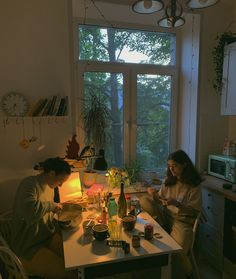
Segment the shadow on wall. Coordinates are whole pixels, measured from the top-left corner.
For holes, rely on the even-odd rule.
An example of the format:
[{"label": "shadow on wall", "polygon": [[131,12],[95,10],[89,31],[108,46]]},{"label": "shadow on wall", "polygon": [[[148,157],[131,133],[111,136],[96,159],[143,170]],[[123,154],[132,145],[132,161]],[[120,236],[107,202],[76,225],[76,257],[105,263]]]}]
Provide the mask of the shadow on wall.
[{"label": "shadow on wall", "polygon": [[32,169],[23,169],[25,170],[10,172],[12,171],[1,171],[0,174],[0,212],[2,212],[7,211],[12,209],[16,192],[19,185],[22,179],[26,177],[32,175],[34,175],[39,172],[36,172]]},{"label": "shadow on wall", "polygon": [[17,189],[18,186],[21,180],[21,178],[16,178],[18,179],[13,179],[1,181],[0,184],[0,212],[11,210],[11,209],[13,205],[14,199]]}]

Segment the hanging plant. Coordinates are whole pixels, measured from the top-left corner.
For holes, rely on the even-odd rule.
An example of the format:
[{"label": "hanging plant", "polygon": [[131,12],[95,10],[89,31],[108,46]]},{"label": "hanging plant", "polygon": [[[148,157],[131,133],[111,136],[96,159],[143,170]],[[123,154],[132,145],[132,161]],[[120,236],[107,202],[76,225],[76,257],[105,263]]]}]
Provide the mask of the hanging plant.
[{"label": "hanging plant", "polygon": [[213,56],[213,62],[215,66],[215,77],[213,81],[213,84],[214,90],[215,88],[217,92],[221,92],[221,91],[223,84],[222,78],[223,74],[224,51],[224,47],[228,44],[235,42],[236,42],[236,34],[229,31],[230,32],[224,32],[216,37],[217,43],[212,52]]}]

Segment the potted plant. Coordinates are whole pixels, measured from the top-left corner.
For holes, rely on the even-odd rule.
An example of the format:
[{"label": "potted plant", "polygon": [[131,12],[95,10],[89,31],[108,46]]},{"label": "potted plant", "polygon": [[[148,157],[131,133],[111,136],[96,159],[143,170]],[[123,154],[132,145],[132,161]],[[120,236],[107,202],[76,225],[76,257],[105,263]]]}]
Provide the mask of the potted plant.
[{"label": "potted plant", "polygon": [[213,62],[215,66],[215,77],[213,81],[213,86],[216,91],[219,92],[221,91],[223,84],[222,78],[223,74],[224,51],[224,47],[228,44],[232,43],[236,41],[236,34],[229,31],[230,32],[224,32],[216,37],[217,43],[212,52],[213,56]]},{"label": "potted plant", "polygon": [[[93,146],[94,148],[94,156],[92,156],[88,159],[89,163],[84,173],[84,180],[86,177],[86,181],[84,181],[85,186],[90,186],[96,182],[96,173],[93,169],[93,160],[98,156],[95,154],[101,154],[101,149],[105,149],[104,148],[107,142],[108,136],[107,129],[110,123],[111,119],[110,112],[106,104],[105,99],[99,94],[93,93],[95,92],[91,92],[84,100],[84,106],[81,115],[83,126],[85,133],[85,143]],[[102,153],[104,154],[104,150]]]},{"label": "potted plant", "polygon": [[86,143],[93,143],[96,151],[100,149],[105,147],[108,137],[107,129],[111,121],[111,117],[110,112],[107,106],[105,100],[105,96],[103,99],[100,94],[96,94],[93,92],[91,92],[84,101],[84,106],[81,115],[82,120],[86,138]]}]

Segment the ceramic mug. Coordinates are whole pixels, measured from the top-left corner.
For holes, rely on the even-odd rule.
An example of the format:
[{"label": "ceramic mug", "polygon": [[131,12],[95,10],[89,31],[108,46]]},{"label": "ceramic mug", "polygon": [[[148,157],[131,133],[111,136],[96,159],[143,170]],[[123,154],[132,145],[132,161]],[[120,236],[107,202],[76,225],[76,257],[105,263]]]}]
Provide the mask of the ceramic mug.
[{"label": "ceramic mug", "polygon": [[132,215],[126,215],[128,216],[124,216],[122,219],[122,223],[124,230],[128,231],[132,231],[134,229],[136,221],[136,217]]},{"label": "ceramic mug", "polygon": [[106,239],[110,237],[110,235],[108,231],[108,226],[105,224],[97,224],[92,227],[93,233],[94,238],[97,240],[101,241]]}]

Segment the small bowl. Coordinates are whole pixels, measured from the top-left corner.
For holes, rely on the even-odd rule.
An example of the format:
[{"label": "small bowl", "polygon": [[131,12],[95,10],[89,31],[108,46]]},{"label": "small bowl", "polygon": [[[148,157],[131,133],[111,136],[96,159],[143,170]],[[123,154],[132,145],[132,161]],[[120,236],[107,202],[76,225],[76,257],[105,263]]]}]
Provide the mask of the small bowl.
[{"label": "small bowl", "polygon": [[125,231],[132,231],[134,229],[136,222],[137,218],[135,216],[131,215],[126,215],[128,216],[124,216],[122,219],[122,225]]}]

